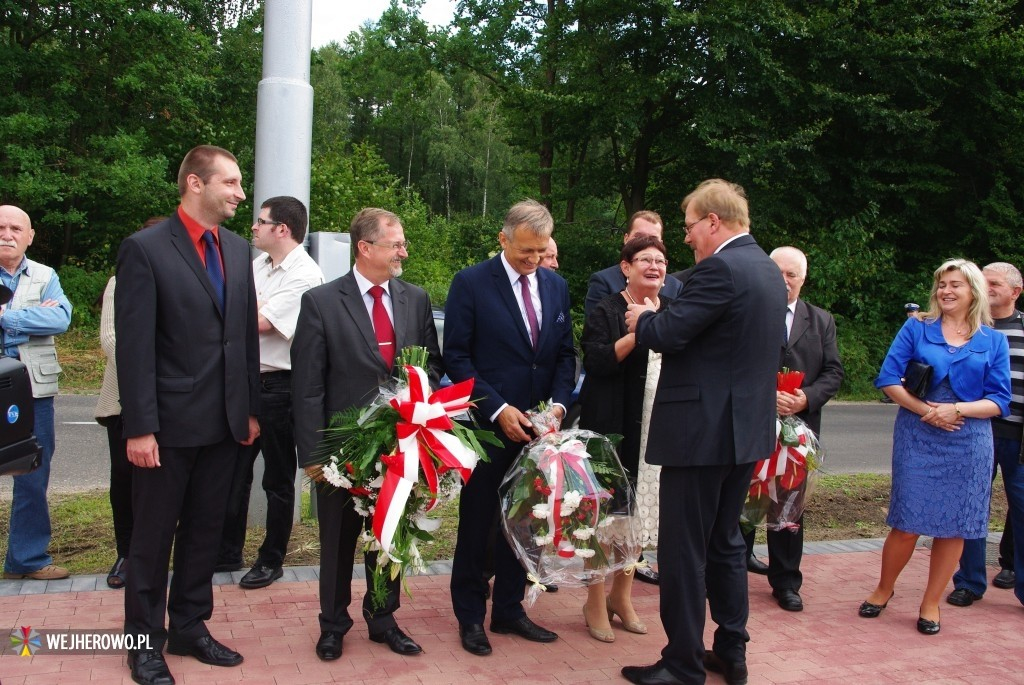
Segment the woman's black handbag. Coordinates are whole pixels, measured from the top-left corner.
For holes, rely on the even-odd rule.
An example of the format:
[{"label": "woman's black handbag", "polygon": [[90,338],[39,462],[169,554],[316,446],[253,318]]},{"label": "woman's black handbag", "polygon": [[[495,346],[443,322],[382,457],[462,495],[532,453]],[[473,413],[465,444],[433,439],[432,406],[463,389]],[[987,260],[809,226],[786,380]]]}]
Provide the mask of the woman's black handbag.
[{"label": "woman's black handbag", "polygon": [[907,391],[919,398],[924,399],[927,393],[933,374],[933,366],[917,361],[911,360],[908,364],[903,381],[903,385]]}]

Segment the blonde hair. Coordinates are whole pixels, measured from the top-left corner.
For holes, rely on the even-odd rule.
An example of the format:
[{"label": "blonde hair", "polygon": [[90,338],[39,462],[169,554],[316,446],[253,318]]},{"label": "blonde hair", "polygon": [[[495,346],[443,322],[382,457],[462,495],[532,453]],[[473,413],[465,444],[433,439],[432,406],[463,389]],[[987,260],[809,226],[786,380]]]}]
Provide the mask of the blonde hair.
[{"label": "blonde hair", "polygon": [[971,337],[978,332],[982,324],[991,326],[993,322],[991,317],[987,293],[987,285],[981,270],[977,265],[967,259],[953,258],[945,261],[933,274],[933,282],[930,293],[928,310],[920,312],[914,315],[920,320],[930,320],[937,321],[941,319],[942,313],[938,300],[938,283],[943,276],[951,271],[959,271],[969,285],[973,298],[967,314],[967,321]]},{"label": "blonde hair", "polygon": [[705,215],[711,213],[716,214],[721,221],[735,224],[738,229],[748,232],[750,225],[748,203],[744,189],[739,185],[720,179],[709,179],[704,181],[693,191],[684,198],[681,204],[681,208],[684,214],[691,203],[696,213]]}]

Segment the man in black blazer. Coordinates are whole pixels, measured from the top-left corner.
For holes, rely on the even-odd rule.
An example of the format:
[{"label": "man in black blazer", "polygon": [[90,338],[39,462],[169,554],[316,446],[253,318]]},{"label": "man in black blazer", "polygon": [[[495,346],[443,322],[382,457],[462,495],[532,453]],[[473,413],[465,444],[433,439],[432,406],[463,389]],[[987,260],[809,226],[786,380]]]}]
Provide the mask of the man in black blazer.
[{"label": "man in black blazer", "polygon": [[[820,437],[822,407],[837,394],[844,376],[837,345],[835,321],[831,314],[798,298],[807,275],[807,257],[795,247],[785,246],[774,249],[770,256],[778,266],[786,283],[788,299],[786,318],[787,338],[781,367],[806,373],[802,385],[795,394],[777,392],[777,411],[780,416],[797,415]],[[800,568],[803,546],[803,520],[801,516],[797,531],[767,531],[769,562],[766,570],[773,594],[783,610],[802,611],[803,603],[799,593],[802,582]],[[748,571],[753,556],[754,530],[744,535],[748,553]]]},{"label": "man in black blazer", "polygon": [[[486,448],[490,463],[480,462],[461,493],[459,526],[451,580],[451,595],[464,649],[481,657],[492,652],[484,627],[487,587],[483,568],[493,522],[498,511],[498,487],[511,463],[534,434],[524,412],[544,401],[554,401],[556,411],[563,417],[573,389],[576,363],[567,282],[552,270],[538,268],[553,228],[553,220],[547,208],[529,199],[510,208],[498,237],[503,252],[491,259],[458,272],[452,282],[446,306],[444,360],[452,382],[475,379],[476,414],[483,428],[494,431],[504,446]],[[512,633],[536,642],[553,642],[558,635],[531,622],[520,605],[525,593],[526,573],[502,534],[494,542],[494,579],[490,630],[495,633]]]},{"label": "man in black blazer", "polygon": [[[128,459],[133,463],[133,504],[135,523],[130,549],[125,598],[125,633],[149,635],[151,648],[130,651],[129,662],[134,682],[161,685],[174,682],[160,651],[166,641],[169,654],[190,655],[209,665],[232,666],[242,663],[242,656],[211,638],[205,624],[214,610],[211,583],[225,512],[225,500],[240,445],[250,445],[258,435],[259,369],[256,299],[247,241],[217,225],[232,216],[245,197],[237,161],[226,149],[201,145],[187,153],[177,174],[181,204],[169,219],[123,240],[118,257],[116,302],[116,360]],[[175,570],[168,597],[166,591],[172,540]],[[163,628],[166,607],[169,629]]]},{"label": "man in black blazer", "polygon": [[[590,275],[585,302],[585,316],[588,316],[595,305],[610,294],[622,292],[626,284],[620,265],[616,264]],[[634,213],[629,219],[623,239],[623,244],[636,237],[651,236],[663,240],[663,221],[658,213],[648,210],[641,210]],[[662,291],[667,297],[676,298],[682,286],[671,274],[665,280]]]},{"label": "man in black blazer", "polygon": [[[371,402],[392,376],[395,357],[406,346],[420,346],[428,349],[428,373],[435,384],[443,374],[429,297],[424,290],[399,279],[408,246],[399,217],[383,209],[367,208],[358,213],[350,225],[350,237],[356,251],[355,265],[350,273],[304,293],[291,349],[293,410],[298,460],[310,478],[319,483],[315,490],[321,550],[319,585],[321,611],[319,617],[321,633],[315,652],[324,661],[341,657],[343,636],[354,626],[349,613],[355,546],[366,520],[355,511],[350,494],[323,483],[320,465],[324,457],[316,452],[321,433],[335,413]],[[370,591],[377,553],[369,552],[364,560],[368,588],[361,605],[371,640],[387,644],[396,653],[406,655],[420,654],[421,648],[398,627],[393,615],[399,607],[400,576],[388,581],[388,597],[382,609],[374,608]]]},{"label": "man in black blazer", "polygon": [[[746,683],[745,643],[748,602],[743,540],[738,525],[755,461],[770,453],[775,442],[776,376],[783,342],[786,292],[779,270],[749,234],[749,212],[742,188],[717,178],[704,182],[682,201],[687,243],[694,250],[696,264],[678,298],[658,312],[651,303],[630,306],[626,318],[630,330],[635,330],[637,343],[663,353],[662,370],[653,407],[646,458],[650,463],[662,465],[659,539],[674,541],[659,548],[661,615],[668,639],[660,661],[650,666],[622,668],[623,675],[634,684],[704,683],[706,670],[723,671],[729,684]],[[703,642],[706,602],[717,625],[712,650],[706,652]]]}]

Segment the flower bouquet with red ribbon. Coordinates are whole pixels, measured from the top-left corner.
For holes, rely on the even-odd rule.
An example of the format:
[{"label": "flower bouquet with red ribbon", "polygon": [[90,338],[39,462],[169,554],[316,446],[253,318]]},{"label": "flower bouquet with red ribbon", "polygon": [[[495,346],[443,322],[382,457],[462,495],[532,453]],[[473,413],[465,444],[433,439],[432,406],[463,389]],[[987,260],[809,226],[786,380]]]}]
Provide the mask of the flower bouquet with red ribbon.
[{"label": "flower bouquet with red ribbon", "polygon": [[451,420],[471,408],[472,379],[432,392],[426,371],[427,351],[420,346],[405,348],[396,363],[401,377],[393,387],[382,387],[377,398],[365,407],[354,407],[333,416],[317,449],[324,459],[321,466],[324,479],[336,488],[349,491],[357,513],[372,520],[370,530],[363,533],[364,551],[380,551],[373,585],[375,606],[382,606],[386,593],[383,573],[393,578],[404,572],[422,572],[426,567],[417,544],[431,541],[441,522],[427,515],[441,504],[455,499],[480,459],[487,459],[481,443],[501,444],[491,432],[469,428]]},{"label": "flower bouquet with red ribbon", "polygon": [[541,436],[527,445],[507,473],[499,489],[503,531],[532,583],[526,600],[531,606],[545,585],[556,584],[568,587],[581,587],[614,571],[633,569],[641,551],[639,520],[635,518],[633,495],[628,479],[610,439],[594,432],[582,430],[557,431],[558,419],[550,420],[550,412],[542,410],[528,413]]},{"label": "flower bouquet with red ribbon", "polygon": [[[805,508],[815,474],[820,468],[823,456],[817,437],[804,421],[792,415],[778,417],[776,423],[776,447],[770,456],[756,463],[741,523],[747,528],[764,522],[769,530],[796,530]],[[777,375],[777,390],[793,394],[799,388],[805,373],[785,369]]]}]

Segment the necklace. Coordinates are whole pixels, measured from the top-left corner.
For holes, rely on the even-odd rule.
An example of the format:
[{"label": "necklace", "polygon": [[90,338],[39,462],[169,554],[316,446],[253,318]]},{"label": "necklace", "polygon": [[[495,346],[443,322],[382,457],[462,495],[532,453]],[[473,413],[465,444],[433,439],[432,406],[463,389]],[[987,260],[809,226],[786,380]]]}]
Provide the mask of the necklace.
[{"label": "necklace", "polygon": [[[631,304],[638,304],[629,291],[628,286],[623,291]],[[655,308],[659,308],[659,298],[656,297],[654,300],[654,304]]]}]

